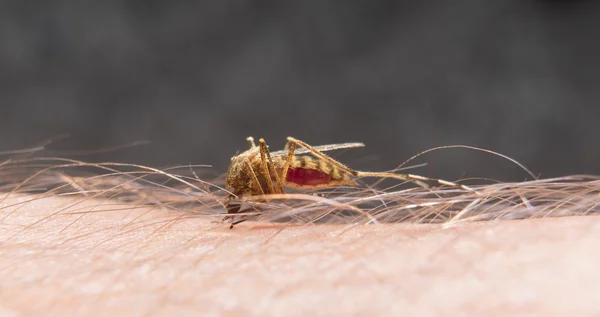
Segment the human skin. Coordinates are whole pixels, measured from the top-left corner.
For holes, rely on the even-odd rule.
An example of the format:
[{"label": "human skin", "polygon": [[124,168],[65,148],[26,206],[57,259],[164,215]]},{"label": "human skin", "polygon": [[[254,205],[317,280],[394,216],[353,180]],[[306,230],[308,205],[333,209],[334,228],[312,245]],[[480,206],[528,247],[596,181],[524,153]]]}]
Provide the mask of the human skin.
[{"label": "human skin", "polygon": [[182,214],[161,209],[147,209],[106,201],[53,197],[29,201],[33,196],[5,198],[0,205],[0,315],[125,315],[130,316],[153,315],[182,316],[214,315],[291,316],[448,316],[452,315],[487,316],[493,315],[582,316],[599,314],[600,282],[600,254],[597,250],[600,236],[600,218],[591,216],[474,223],[448,228],[432,225],[397,224],[344,226],[340,225],[291,225],[245,222],[230,230],[227,225],[202,217],[181,218]]}]

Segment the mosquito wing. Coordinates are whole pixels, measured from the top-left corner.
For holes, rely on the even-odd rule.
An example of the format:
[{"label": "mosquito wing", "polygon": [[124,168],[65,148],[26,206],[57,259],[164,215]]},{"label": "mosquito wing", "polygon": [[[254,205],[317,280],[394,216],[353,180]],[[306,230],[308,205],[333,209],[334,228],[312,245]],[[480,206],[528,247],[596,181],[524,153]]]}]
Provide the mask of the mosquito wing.
[{"label": "mosquito wing", "polygon": [[[362,143],[358,143],[344,143],[324,145],[318,146],[313,146],[317,150],[323,152],[342,149],[355,148],[363,147],[366,146]],[[270,153],[272,157],[279,156],[284,156],[289,153],[288,149],[272,152]],[[304,154],[312,152],[305,148],[296,148],[293,154]]]}]

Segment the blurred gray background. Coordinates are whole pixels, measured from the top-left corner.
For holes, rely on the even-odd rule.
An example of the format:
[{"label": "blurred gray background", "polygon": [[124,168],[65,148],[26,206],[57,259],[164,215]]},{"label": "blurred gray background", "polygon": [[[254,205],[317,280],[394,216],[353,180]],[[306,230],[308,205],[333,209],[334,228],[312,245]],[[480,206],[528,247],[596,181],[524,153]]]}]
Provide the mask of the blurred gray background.
[{"label": "blurred gray background", "polygon": [[[362,140],[368,148],[347,151],[338,157],[355,167],[371,170],[390,170],[417,152],[439,145],[463,144],[483,147],[509,155],[545,177],[576,173],[600,174],[598,138],[600,134],[600,4],[595,1],[503,1],[499,0],[425,1],[153,1],[149,0],[57,1],[0,1],[0,151],[27,147],[64,132],[72,136],[52,144],[51,149],[92,150],[148,139],[151,144],[108,153],[75,157],[84,160],[115,160],[161,167],[180,164],[212,164],[217,172],[224,172],[234,152],[246,149],[245,136],[265,137],[273,150],[282,147],[288,134],[315,145]],[[525,179],[527,175],[511,164],[486,154],[457,149],[431,153],[416,162],[429,164],[410,172],[453,179],[472,176],[487,176],[510,182]]]}]

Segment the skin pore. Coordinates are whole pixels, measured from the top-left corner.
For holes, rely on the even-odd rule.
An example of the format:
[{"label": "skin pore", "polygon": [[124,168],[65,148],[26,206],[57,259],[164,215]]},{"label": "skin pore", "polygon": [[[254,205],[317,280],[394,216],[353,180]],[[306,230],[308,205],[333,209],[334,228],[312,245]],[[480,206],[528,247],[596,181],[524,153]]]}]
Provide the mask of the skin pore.
[{"label": "skin pore", "polygon": [[335,315],[371,316],[376,315],[491,315],[588,315],[599,311],[593,300],[599,298],[600,262],[597,246],[600,239],[600,218],[592,216],[472,223],[444,229],[437,225],[392,224],[386,225],[313,225],[299,226],[250,222],[243,223],[230,230],[227,225],[201,217],[183,218],[178,213],[161,209],[137,208],[108,200],[86,200],[64,197],[52,197],[29,201],[34,196],[13,196],[3,200],[0,206],[0,315],[175,315],[179,316],[220,315],[290,316]]}]

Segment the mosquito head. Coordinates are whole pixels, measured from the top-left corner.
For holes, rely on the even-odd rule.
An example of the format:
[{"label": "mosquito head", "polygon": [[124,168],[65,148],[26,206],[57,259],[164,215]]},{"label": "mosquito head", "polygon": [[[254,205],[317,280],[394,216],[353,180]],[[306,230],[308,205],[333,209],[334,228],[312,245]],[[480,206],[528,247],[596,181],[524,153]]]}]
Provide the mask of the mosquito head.
[{"label": "mosquito head", "polygon": [[241,155],[237,155],[231,158],[231,161],[228,170],[226,178],[226,186],[230,188],[235,195],[239,195],[246,192],[250,190],[251,184],[251,174],[252,172],[247,160],[248,160],[247,156],[242,153]]},{"label": "mosquito head", "polygon": [[225,204],[225,206],[227,209],[228,214],[234,214],[240,211],[241,205],[240,203],[235,201],[235,200],[237,197],[233,194],[229,194],[226,199]]}]

